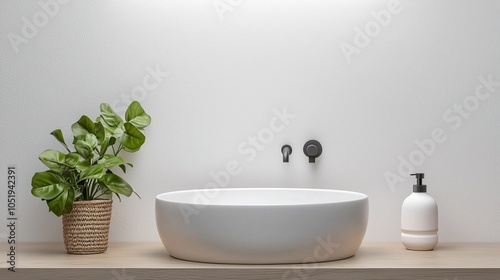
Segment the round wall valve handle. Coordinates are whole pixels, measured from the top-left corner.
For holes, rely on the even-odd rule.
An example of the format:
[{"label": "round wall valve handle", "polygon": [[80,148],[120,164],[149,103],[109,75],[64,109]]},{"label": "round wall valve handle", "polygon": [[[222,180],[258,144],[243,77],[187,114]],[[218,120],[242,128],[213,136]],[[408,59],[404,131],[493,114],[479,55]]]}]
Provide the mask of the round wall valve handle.
[{"label": "round wall valve handle", "polygon": [[306,142],[303,149],[305,155],[309,158],[309,162],[312,163],[314,163],[316,158],[320,156],[322,152],[322,147],[320,143],[318,141],[314,140],[310,140]]}]

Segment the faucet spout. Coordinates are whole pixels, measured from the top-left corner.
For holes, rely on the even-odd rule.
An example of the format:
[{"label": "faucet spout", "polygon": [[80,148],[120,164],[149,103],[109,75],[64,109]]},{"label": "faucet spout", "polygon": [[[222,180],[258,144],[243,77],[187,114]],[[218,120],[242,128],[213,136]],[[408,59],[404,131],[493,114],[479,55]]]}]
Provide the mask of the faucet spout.
[{"label": "faucet spout", "polygon": [[288,161],[289,163],[289,156],[292,152],[292,149],[290,145],[284,145],[281,150],[281,151],[283,155],[283,162],[287,163]]}]

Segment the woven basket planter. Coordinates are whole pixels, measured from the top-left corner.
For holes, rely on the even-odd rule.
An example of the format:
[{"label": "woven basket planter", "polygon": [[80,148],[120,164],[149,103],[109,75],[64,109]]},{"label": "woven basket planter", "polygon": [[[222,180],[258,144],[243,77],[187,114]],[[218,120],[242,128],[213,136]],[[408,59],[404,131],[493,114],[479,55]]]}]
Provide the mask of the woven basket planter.
[{"label": "woven basket planter", "polygon": [[63,215],[63,226],[64,242],[68,254],[96,254],[105,252],[107,250],[109,229],[112,209],[112,200],[92,200],[90,201],[75,201],[73,205],[73,209],[71,213],[67,215]]}]

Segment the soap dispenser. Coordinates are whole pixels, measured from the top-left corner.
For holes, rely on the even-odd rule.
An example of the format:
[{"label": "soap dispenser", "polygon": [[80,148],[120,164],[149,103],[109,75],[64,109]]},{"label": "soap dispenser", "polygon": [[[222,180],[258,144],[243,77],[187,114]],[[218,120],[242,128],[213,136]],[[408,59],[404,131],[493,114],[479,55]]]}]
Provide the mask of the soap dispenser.
[{"label": "soap dispenser", "polygon": [[413,193],[405,199],[402,205],[401,216],[401,240],[406,249],[419,251],[432,250],[434,249],[438,242],[438,209],[436,201],[427,193],[427,186],[422,184],[422,180],[424,177],[424,173],[410,174],[416,176],[417,184],[413,186]]}]

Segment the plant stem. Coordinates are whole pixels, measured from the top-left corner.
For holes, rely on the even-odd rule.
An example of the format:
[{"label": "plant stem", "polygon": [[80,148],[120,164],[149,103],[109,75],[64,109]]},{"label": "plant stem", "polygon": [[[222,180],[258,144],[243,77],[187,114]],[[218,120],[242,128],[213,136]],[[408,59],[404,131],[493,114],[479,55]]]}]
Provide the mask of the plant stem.
[{"label": "plant stem", "polygon": [[77,176],[76,172],[70,172],[70,176],[69,177],[71,181],[70,183],[72,188],[75,190],[75,189],[80,191],[78,185],[77,180]]},{"label": "plant stem", "polygon": [[73,152],[65,145],[63,145],[68,152],[69,153]]},{"label": "plant stem", "polygon": [[113,146],[114,155],[117,156],[121,150],[123,150],[125,147],[121,144],[120,144],[117,151],[115,152],[114,148]]},{"label": "plant stem", "polygon": [[89,200],[90,198],[90,189],[89,191],[90,185],[89,181],[86,181],[85,192],[86,190],[86,200]]},{"label": "plant stem", "polygon": [[100,189],[99,186],[98,182],[94,179],[93,182],[93,186],[92,199],[96,199],[97,198],[96,196]]},{"label": "plant stem", "polygon": [[106,194],[103,193],[99,194],[99,195],[95,197],[95,199],[99,199],[98,198],[105,195]]},{"label": "plant stem", "polygon": [[92,180],[88,180],[88,184],[87,189],[88,193],[87,196],[87,200],[91,200],[92,190],[93,187]]}]

